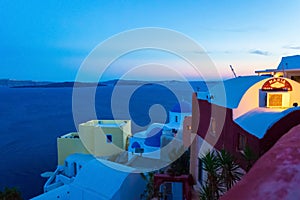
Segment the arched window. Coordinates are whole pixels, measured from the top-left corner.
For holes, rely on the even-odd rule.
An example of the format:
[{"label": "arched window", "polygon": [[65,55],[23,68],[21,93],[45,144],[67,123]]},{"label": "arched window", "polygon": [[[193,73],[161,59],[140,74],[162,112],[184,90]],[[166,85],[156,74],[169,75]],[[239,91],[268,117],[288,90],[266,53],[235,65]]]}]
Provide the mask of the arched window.
[{"label": "arched window", "polygon": [[212,134],[214,137],[216,133],[216,119],[213,117],[212,116],[210,122],[210,126],[209,130],[210,134]]},{"label": "arched window", "polygon": [[238,145],[238,150],[240,151],[244,151],[246,147],[247,142],[246,137],[244,134],[239,134]]}]

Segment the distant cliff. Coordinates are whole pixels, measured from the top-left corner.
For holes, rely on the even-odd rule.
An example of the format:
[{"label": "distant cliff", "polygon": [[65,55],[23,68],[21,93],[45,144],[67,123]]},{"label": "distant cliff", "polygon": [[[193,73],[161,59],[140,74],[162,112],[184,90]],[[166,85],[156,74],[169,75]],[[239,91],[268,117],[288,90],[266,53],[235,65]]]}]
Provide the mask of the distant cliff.
[{"label": "distant cliff", "polygon": [[0,87],[10,87],[27,86],[33,86],[46,85],[52,82],[40,82],[28,80],[20,80],[4,79],[0,79]]},{"label": "distant cliff", "polygon": [[[77,87],[94,87],[95,85],[100,86],[105,86],[126,85],[142,85],[149,86],[154,84],[169,85],[173,85],[184,83],[180,81],[149,81],[127,80],[120,80],[116,79],[98,83],[86,82],[72,82],[74,81],[66,82],[51,82],[41,81],[23,80],[1,79],[0,80],[0,87],[21,88],[57,88],[70,87],[74,87],[74,83],[76,88]],[[215,84],[217,82],[211,81],[207,82],[201,81],[190,81],[189,83],[195,91],[207,91],[207,86],[211,86]]]}]

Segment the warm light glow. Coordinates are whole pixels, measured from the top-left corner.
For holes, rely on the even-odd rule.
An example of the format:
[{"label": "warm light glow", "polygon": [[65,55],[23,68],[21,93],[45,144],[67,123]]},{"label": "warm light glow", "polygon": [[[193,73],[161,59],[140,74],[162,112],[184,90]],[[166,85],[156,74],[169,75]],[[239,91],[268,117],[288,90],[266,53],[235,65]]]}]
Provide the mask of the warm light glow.
[{"label": "warm light glow", "polygon": [[274,75],[274,77],[283,77],[284,73],[283,75],[283,72],[276,72]]}]

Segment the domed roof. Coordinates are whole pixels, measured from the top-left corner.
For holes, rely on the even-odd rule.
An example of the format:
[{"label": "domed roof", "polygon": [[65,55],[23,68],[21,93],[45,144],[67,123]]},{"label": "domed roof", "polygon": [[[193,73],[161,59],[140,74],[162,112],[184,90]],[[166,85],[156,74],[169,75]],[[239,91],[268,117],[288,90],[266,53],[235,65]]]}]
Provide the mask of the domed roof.
[{"label": "domed roof", "polygon": [[134,142],[131,146],[133,148],[141,148],[140,144],[138,142]]},{"label": "domed roof", "polygon": [[155,147],[160,147],[160,137],[161,139],[163,129],[159,127],[155,127],[153,128],[148,132],[147,137],[144,143],[145,145]]},{"label": "domed roof", "polygon": [[192,108],[191,104],[185,101],[182,101],[182,102],[175,104],[175,106],[170,110],[171,112],[184,113],[188,113],[192,112]]}]

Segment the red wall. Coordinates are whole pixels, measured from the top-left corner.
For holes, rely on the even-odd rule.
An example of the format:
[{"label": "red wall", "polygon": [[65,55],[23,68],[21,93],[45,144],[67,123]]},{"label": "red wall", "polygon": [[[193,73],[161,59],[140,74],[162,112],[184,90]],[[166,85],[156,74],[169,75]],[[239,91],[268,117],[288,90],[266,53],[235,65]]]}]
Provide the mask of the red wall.
[{"label": "red wall", "polygon": [[[196,94],[193,94],[193,103],[192,124],[192,128],[193,132],[197,132],[200,137],[205,138],[206,142],[207,142],[214,146],[217,150],[225,149],[237,158],[238,162],[242,168],[246,169],[246,163],[242,156],[241,152],[237,149],[238,145],[239,134],[244,134],[247,141],[247,145],[251,148],[254,153],[259,154],[260,150],[259,145],[260,142],[258,138],[250,134],[234,122],[232,116],[232,109],[226,108],[212,104],[205,100],[198,100]],[[211,117],[215,118],[216,122],[216,135],[214,136],[209,133],[208,132],[210,125]]]},{"label": "red wall", "polygon": [[280,120],[275,123],[266,133],[264,137],[260,140],[261,152],[260,150],[261,155],[270,149],[279,139],[280,138],[292,128],[297,125],[300,124],[300,110],[295,110],[284,117]]},{"label": "red wall", "polygon": [[[238,151],[238,146],[239,134],[245,135],[247,142],[247,146],[259,157],[271,148],[278,140],[282,136],[286,133],[293,127],[300,124],[300,111],[298,110],[292,112],[287,115],[273,125],[266,133],[264,137],[260,139],[246,131],[233,121],[232,113],[232,109],[226,108],[212,104],[205,100],[198,100],[195,92],[193,95],[192,132],[197,133],[200,137],[205,138],[206,142],[210,143],[215,148],[219,150],[224,149],[228,151],[237,158],[241,166],[245,169],[246,163],[240,151]],[[216,132],[215,136],[209,133],[208,132],[210,125],[211,117],[215,118],[216,122]]]}]

